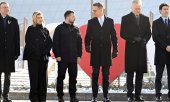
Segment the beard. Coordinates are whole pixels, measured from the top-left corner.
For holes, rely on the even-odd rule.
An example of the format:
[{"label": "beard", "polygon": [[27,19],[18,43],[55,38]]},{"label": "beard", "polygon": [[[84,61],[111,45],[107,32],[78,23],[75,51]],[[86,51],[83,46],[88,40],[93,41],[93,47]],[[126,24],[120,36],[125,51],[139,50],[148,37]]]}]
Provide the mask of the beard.
[{"label": "beard", "polygon": [[71,24],[74,24],[75,20],[69,20],[70,25]]}]

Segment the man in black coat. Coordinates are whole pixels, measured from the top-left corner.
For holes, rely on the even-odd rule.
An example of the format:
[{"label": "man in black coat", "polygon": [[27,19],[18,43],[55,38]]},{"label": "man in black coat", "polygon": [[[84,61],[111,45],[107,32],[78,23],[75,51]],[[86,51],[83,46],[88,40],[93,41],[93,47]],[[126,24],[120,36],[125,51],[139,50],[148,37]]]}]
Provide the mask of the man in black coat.
[{"label": "man in black coat", "polygon": [[67,68],[68,68],[69,78],[69,88],[70,98],[70,102],[76,102],[80,101],[76,98],[76,87],[77,79],[76,81],[78,68],[77,65],[80,61],[82,54],[82,41],[81,36],[79,30],[79,28],[74,25],[75,17],[74,12],[69,10],[67,11],[66,11],[64,15],[65,19],[65,22],[56,27],[53,38],[53,51],[58,63],[58,69],[57,86],[56,85],[58,97],[59,102],[64,102],[63,95],[64,95],[63,90],[63,81],[65,78],[65,76]]},{"label": "man in black coat", "polygon": [[[90,65],[91,65],[93,69],[92,76],[92,85],[93,97],[92,102],[96,102],[97,101],[98,87],[98,79],[100,68],[100,66],[102,66],[103,82],[103,88],[104,102],[110,102],[108,95],[109,79],[109,71],[110,67],[112,64],[112,58],[114,58],[116,57],[118,52],[117,45],[117,40],[116,33],[114,27],[114,23],[112,19],[108,17],[105,16],[103,12],[103,5],[100,3],[94,3],[93,6],[93,13],[95,17],[89,20],[88,23],[85,39],[85,44],[86,50],[89,54],[90,53],[91,58],[90,61]],[[113,51],[111,51],[111,43],[113,46]]]},{"label": "man in black coat", "polygon": [[133,82],[134,72],[136,72],[135,91],[135,100],[138,101],[142,101],[144,100],[140,97],[141,93],[142,86],[143,74],[147,72],[147,52],[146,45],[149,40],[151,36],[151,34],[149,18],[145,16],[140,13],[141,7],[141,5],[139,1],[135,1],[135,0],[132,2],[132,12],[129,14],[122,17],[121,28],[121,37],[126,41],[125,56],[125,71],[127,74],[127,90],[128,90],[127,94],[129,102],[134,100],[133,90],[134,90]]},{"label": "man in black coat", "polygon": [[[10,80],[11,72],[15,72],[15,61],[18,57],[20,54],[20,43],[19,30],[19,26],[17,20],[13,17],[9,16],[9,4],[6,2],[1,2],[0,5],[0,77],[3,72],[4,74],[4,79],[5,77],[4,84],[3,94],[0,86],[0,95],[4,96],[3,97],[3,102],[10,102],[12,101],[8,99],[9,90],[10,84]],[[1,82],[0,85],[1,87]]]},{"label": "man in black coat", "polygon": [[163,72],[166,64],[167,69],[168,81],[168,91],[169,89],[168,96],[170,102],[170,99],[170,67],[170,21],[168,17],[169,13],[169,5],[164,3],[160,5],[159,8],[161,15],[161,17],[154,21],[153,24],[152,29],[152,33],[153,39],[155,43],[155,57],[156,73],[155,85],[156,93],[156,100],[160,101],[162,100],[161,95],[162,94],[161,91],[162,86],[161,79],[162,81]]}]

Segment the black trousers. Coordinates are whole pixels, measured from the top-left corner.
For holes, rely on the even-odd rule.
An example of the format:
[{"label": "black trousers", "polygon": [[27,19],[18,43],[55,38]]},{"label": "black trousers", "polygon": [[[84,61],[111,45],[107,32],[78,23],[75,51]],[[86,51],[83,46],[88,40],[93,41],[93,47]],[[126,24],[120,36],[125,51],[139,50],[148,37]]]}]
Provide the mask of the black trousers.
[{"label": "black trousers", "polygon": [[28,67],[30,82],[30,91],[29,98],[32,102],[37,101],[46,101],[47,91],[47,70],[48,62],[46,61],[29,60],[28,60]]},{"label": "black trousers", "polygon": [[[108,91],[109,83],[109,79],[110,65],[109,67],[103,66],[102,67],[102,72],[103,80],[102,78],[103,83],[102,88],[103,86],[103,96],[106,97],[108,96]],[[100,66],[98,67],[94,67],[93,65],[92,79],[92,85],[93,97],[97,97],[98,93],[98,78],[100,70]]]},{"label": "black trousers", "polygon": [[[161,65],[156,65],[156,73],[155,86],[156,92],[156,96],[161,96],[162,95],[161,91],[162,85],[161,81],[162,81],[163,72],[165,67],[165,64]],[[167,77],[168,82],[168,87],[169,93],[168,91],[168,96],[170,99],[170,77],[169,79],[170,75],[170,64],[168,64],[166,65],[167,69],[167,70],[168,79]]]},{"label": "black trousers", "polygon": [[73,63],[59,62],[58,63],[58,74],[56,87],[57,91],[57,94],[59,98],[62,98],[64,94],[63,89],[63,81],[65,78],[65,76],[67,68],[68,68],[69,80],[69,89],[70,97],[75,97],[76,95],[76,89],[77,91],[76,87],[77,79],[76,81],[77,77],[77,73],[78,69],[77,66],[77,62]]},{"label": "black trousers", "polygon": [[[8,98],[9,91],[10,87],[10,81],[11,73],[9,72],[7,73],[6,71],[4,74],[4,84],[3,93],[2,93],[1,80],[0,81],[0,95],[4,96],[2,97],[4,98]],[[0,72],[0,78],[2,73],[3,72]]]},{"label": "black trousers", "polygon": [[[143,77],[143,73],[139,72],[136,72],[135,87],[135,97],[140,97],[142,88]],[[127,96],[129,97],[133,97],[134,95],[133,96],[134,87],[133,80],[134,76],[134,72],[131,72],[127,73],[127,81],[126,79],[127,83],[126,81],[127,85]]]}]

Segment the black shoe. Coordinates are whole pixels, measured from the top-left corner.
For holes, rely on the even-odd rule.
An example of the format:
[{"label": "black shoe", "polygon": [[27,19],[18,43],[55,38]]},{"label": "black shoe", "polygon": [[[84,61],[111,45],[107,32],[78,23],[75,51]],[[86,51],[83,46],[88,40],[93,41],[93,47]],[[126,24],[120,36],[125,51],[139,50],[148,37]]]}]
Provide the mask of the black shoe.
[{"label": "black shoe", "polygon": [[64,99],[62,98],[58,98],[58,102],[64,102]]},{"label": "black shoe", "polygon": [[162,101],[162,97],[161,96],[157,96],[156,99],[156,101]]},{"label": "black shoe", "polygon": [[108,98],[104,98],[103,102],[110,102],[112,101]]},{"label": "black shoe", "polygon": [[80,101],[76,98],[78,97],[71,97],[70,100],[70,102],[78,102]]},{"label": "black shoe", "polygon": [[135,97],[135,101],[143,101],[145,100],[140,97]]},{"label": "black shoe", "polygon": [[[33,101],[32,99],[31,102],[39,102],[38,100],[35,100]],[[40,102],[42,102],[40,101]]]},{"label": "black shoe", "polygon": [[134,101],[134,98],[132,97],[128,97],[128,102],[130,102]]},{"label": "black shoe", "polygon": [[5,98],[4,97],[3,102],[11,102],[13,101],[7,98]]},{"label": "black shoe", "polygon": [[95,97],[93,97],[91,101],[92,102],[97,102],[97,98]]}]

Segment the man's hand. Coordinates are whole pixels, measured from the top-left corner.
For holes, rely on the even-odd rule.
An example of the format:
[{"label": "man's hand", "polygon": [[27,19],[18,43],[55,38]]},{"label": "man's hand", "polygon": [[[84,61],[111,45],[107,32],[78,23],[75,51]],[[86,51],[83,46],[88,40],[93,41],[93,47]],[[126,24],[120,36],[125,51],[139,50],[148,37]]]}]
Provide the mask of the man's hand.
[{"label": "man's hand", "polygon": [[134,38],[135,42],[139,42],[138,43],[142,41],[142,38],[140,37],[136,37]]},{"label": "man's hand", "polygon": [[17,60],[18,58],[18,56],[15,56],[14,59]]},{"label": "man's hand", "polygon": [[167,52],[170,52],[170,46],[167,46],[166,49]]},{"label": "man's hand", "polygon": [[142,45],[145,46],[146,46],[146,42],[147,43],[145,39],[142,39]]},{"label": "man's hand", "polygon": [[61,57],[57,57],[56,59],[57,61],[61,61]]},{"label": "man's hand", "polygon": [[86,52],[90,53],[91,51],[90,46],[86,46]]},{"label": "man's hand", "polygon": [[77,57],[77,64],[79,64],[81,60],[81,58],[79,57]]},{"label": "man's hand", "polygon": [[114,50],[112,53],[112,59],[117,57],[118,53],[118,51]]}]

